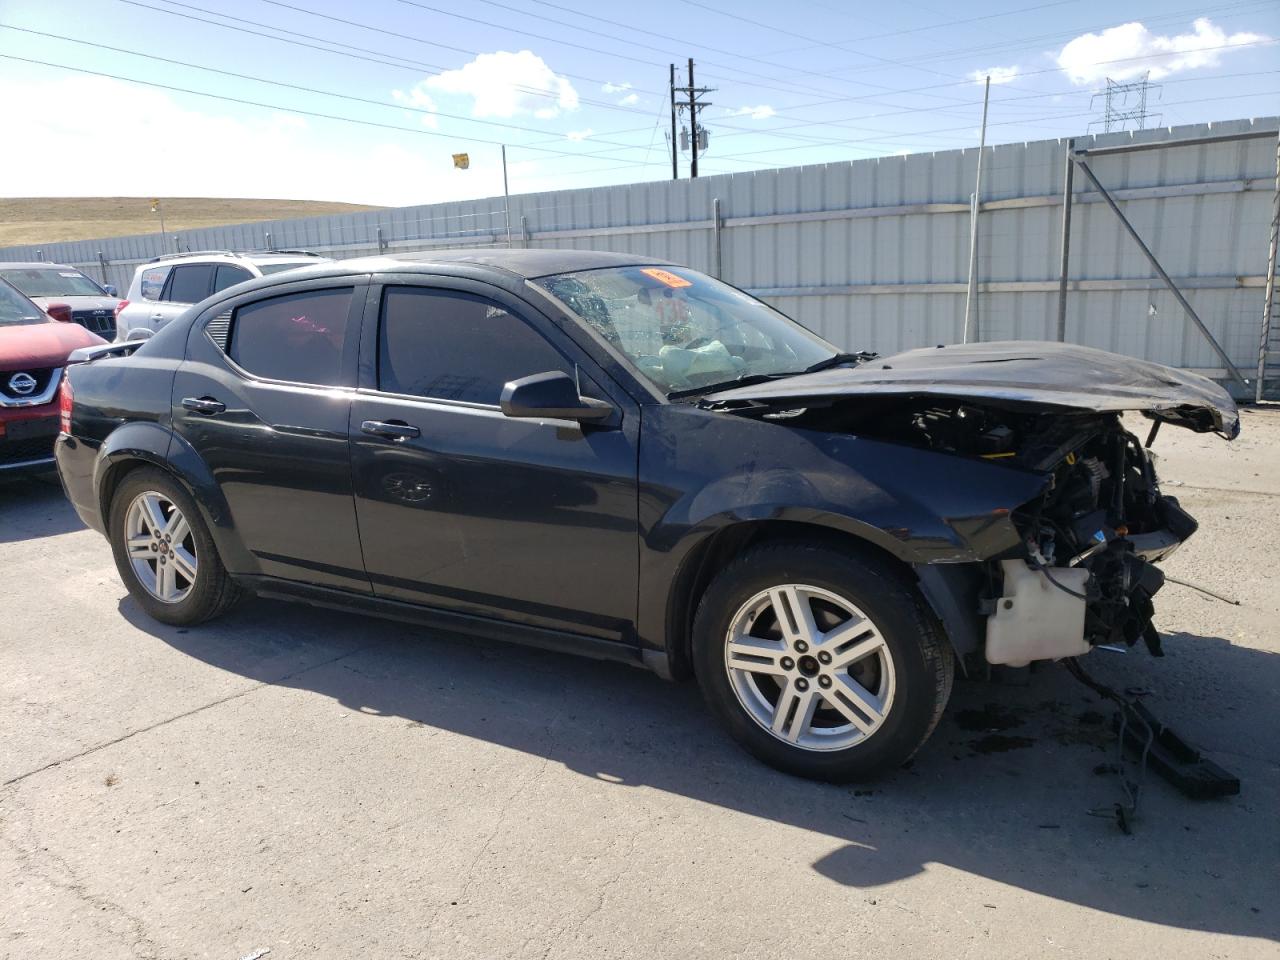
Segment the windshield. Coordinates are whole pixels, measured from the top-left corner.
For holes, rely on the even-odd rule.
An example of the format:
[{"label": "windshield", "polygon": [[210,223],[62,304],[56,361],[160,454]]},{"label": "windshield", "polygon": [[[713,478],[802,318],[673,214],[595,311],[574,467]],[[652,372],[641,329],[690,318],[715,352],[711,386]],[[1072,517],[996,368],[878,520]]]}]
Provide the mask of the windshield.
[{"label": "windshield", "polygon": [[666,395],[727,384],[755,377],[794,374],[837,355],[834,347],[769,306],[718,280],[684,267],[649,267],[629,266],[555,275],[534,280],[621,352]]},{"label": "windshield", "polygon": [[106,296],[105,291],[92,280],[74,269],[54,267],[0,270],[0,277],[10,282],[28,297]]},{"label": "windshield", "polygon": [[39,322],[45,321],[46,317],[37,306],[6,283],[0,282],[0,326]]},{"label": "windshield", "polygon": [[281,262],[258,263],[257,266],[262,275],[266,276],[288,270],[295,269],[322,261],[313,260],[309,260]]}]

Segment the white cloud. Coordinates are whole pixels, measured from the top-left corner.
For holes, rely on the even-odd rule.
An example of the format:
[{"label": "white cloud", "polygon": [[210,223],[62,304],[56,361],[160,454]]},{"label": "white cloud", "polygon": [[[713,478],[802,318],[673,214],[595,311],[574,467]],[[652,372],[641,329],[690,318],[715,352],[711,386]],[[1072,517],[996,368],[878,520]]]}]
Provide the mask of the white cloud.
[{"label": "white cloud", "polygon": [[631,89],[632,85],[630,82],[617,83],[609,82],[605,82],[601,88],[603,92],[612,94],[613,93],[624,92]]},{"label": "white cloud", "polygon": [[618,102],[619,105],[629,106],[637,104],[640,99],[639,94],[632,93],[625,96],[620,100]]},{"label": "white cloud", "polygon": [[752,119],[759,120],[767,119],[776,115],[776,111],[772,106],[765,104],[761,104],[756,106],[744,106],[739,108],[726,111],[728,116],[747,116]]},{"label": "white cloud", "polygon": [[423,125],[432,129],[438,129],[438,119],[435,115],[438,109],[434,101],[425,92],[420,84],[408,91],[397,89],[392,90],[392,99],[413,111],[412,115],[417,117]]},{"label": "white cloud", "polygon": [[1072,82],[1080,85],[1095,84],[1109,77],[1115,80],[1124,80],[1139,76],[1149,70],[1153,79],[1160,79],[1181,71],[1216,66],[1221,56],[1232,46],[1255,43],[1269,38],[1259,34],[1242,32],[1229,35],[1207,18],[1197,18],[1193,24],[1193,32],[1169,36],[1153,34],[1141,22],[1132,22],[1108,29],[1099,34],[1087,33],[1068,42],[1057,55],[1057,62],[1066,72]]},{"label": "white cloud", "polygon": [[968,76],[972,81],[978,84],[983,84],[987,76],[990,76],[992,85],[998,85],[1010,83],[1020,75],[1020,69],[1017,65],[1011,66],[996,66],[970,72]]},{"label": "white cloud", "polygon": [[591,128],[587,128],[582,130],[570,131],[566,133],[567,139],[577,142],[583,141],[593,135],[596,132]]},{"label": "white cloud", "polygon": [[[498,148],[409,132],[401,134],[300,116],[281,111],[249,111],[230,116],[231,105],[184,97],[105,78],[76,76],[41,79],[0,69],[0,102],[5,104],[6,120],[41,149],[13,151],[6,157],[0,194],[10,196],[188,196],[334,200],[392,206],[502,195],[502,172]],[[127,123],[131,136],[149,145],[145,151],[101,150],[90,164],[84,161],[84,118],[89,115]],[[531,160],[510,163],[512,191],[527,191],[535,169]],[[471,169],[454,178],[450,153],[464,150],[471,153]]]},{"label": "white cloud", "polygon": [[541,58],[527,49],[514,53],[503,51],[479,55],[461,68],[426,78],[414,90],[423,88],[439,93],[472,97],[472,116],[509,118],[524,114],[531,114],[540,119],[550,119],[579,107],[579,96],[569,80],[554,73]]}]

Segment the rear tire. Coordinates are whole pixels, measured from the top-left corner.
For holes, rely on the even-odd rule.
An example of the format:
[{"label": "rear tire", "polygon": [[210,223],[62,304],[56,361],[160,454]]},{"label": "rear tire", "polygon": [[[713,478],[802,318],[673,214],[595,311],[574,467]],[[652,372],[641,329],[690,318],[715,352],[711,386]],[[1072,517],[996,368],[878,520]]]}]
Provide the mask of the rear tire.
[{"label": "rear tire", "polygon": [[732,737],[763,762],[792,775],[834,783],[867,779],[901,765],[913,756],[935,728],[949,698],[954,676],[954,657],[943,630],[915,587],[899,574],[833,548],[791,541],[754,547],[725,568],[708,587],[697,609],[693,634],[695,671],[708,705]]},{"label": "rear tire", "polygon": [[149,466],[129,473],[114,491],[109,514],[109,535],[118,572],[131,595],[148,615],[161,622],[174,625],[194,625],[222,615],[240,599],[243,593],[227,572],[194,500],[170,474]]}]

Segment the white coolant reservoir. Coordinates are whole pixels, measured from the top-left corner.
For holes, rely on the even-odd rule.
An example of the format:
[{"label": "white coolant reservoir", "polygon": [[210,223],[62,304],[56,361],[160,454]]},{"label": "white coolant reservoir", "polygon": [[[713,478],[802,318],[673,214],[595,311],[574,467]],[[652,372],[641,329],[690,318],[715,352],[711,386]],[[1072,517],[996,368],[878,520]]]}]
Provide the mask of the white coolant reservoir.
[{"label": "white coolant reservoir", "polygon": [[[1085,601],[1066,592],[1051,582],[1045,574],[1032,568],[1023,560],[1001,560],[1004,578],[1003,596],[996,601],[996,611],[988,616],[985,654],[989,663],[1023,667],[1034,660],[1059,659],[1088,653],[1090,646],[1084,638]],[[1052,576],[1063,586],[1083,596],[1089,575],[1088,570],[1054,567]]]}]

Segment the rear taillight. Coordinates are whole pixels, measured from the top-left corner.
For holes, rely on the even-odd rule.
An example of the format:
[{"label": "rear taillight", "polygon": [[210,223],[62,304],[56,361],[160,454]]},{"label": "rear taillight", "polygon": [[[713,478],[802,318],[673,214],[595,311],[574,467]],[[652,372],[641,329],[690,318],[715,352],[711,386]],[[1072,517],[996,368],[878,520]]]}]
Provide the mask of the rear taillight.
[{"label": "rear taillight", "polygon": [[129,306],[130,301],[126,299],[118,302],[118,303],[114,309],[114,317],[118,320],[120,314],[125,308]]},{"label": "rear taillight", "polygon": [[69,323],[73,321],[72,313],[72,309],[69,305],[60,303],[54,303],[48,305],[45,310],[48,316],[57,321]]},{"label": "rear taillight", "polygon": [[61,434],[70,435],[71,431],[71,422],[73,407],[73,391],[67,371],[64,371],[62,380],[59,389],[59,428]]}]

